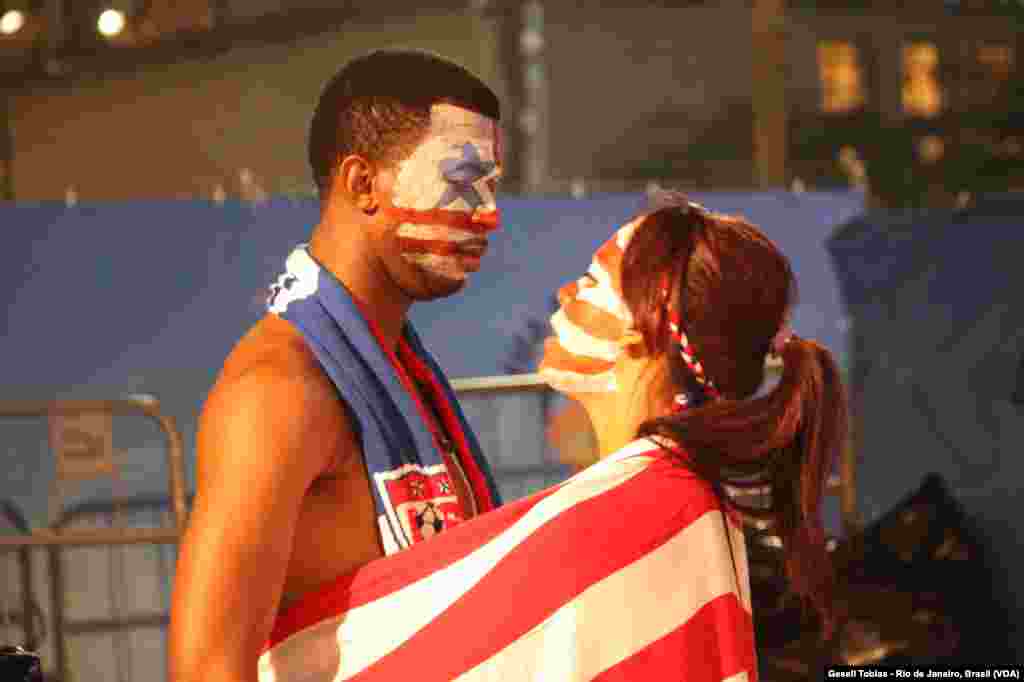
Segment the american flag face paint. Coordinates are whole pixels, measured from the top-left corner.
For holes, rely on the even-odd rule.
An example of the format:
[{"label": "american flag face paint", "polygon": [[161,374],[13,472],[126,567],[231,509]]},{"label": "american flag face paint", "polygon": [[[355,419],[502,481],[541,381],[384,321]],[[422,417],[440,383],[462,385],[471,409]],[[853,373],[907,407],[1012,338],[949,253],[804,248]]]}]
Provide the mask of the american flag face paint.
[{"label": "american flag face paint", "polygon": [[476,270],[487,245],[486,234],[498,227],[498,213],[495,200],[495,185],[501,174],[500,133],[495,121],[483,115],[449,104],[437,104],[432,108],[430,132],[426,138],[398,168],[390,212],[399,223],[397,237],[404,258],[426,270],[450,280],[464,280],[468,273]]},{"label": "american flag face paint", "polygon": [[559,292],[560,308],[550,320],[555,336],[547,341],[539,372],[553,389],[568,394],[611,392],[618,390],[614,368],[622,351],[621,340],[634,321],[622,297],[621,280],[622,257],[629,239],[641,221],[641,217],[620,228],[595,254],[587,273],[578,280],[565,285]]}]

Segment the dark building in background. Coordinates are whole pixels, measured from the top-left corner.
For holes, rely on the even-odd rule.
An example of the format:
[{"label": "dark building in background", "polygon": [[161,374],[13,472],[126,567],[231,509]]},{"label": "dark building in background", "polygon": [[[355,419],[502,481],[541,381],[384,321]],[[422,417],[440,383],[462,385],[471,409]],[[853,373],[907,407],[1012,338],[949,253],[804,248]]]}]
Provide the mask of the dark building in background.
[{"label": "dark building in background", "polygon": [[971,193],[1024,189],[1024,123],[1014,119],[1021,106],[1021,57],[1023,45],[1024,10],[1016,4],[985,1],[920,1],[897,7],[878,2],[819,3],[794,0],[788,15],[792,76],[789,94],[790,174],[810,184],[832,184],[846,180],[867,182],[882,205],[941,203]]},{"label": "dark building in background", "polygon": [[[792,0],[773,8],[764,2],[664,3],[648,8],[547,4],[546,47],[550,68],[550,186],[566,191],[576,179],[596,188],[634,189],[652,181],[701,188],[755,188],[770,184],[758,166],[778,162],[764,155],[783,155],[783,183],[812,186],[860,183],[864,172],[876,179],[880,193],[890,174],[914,173],[921,181],[956,194],[958,181],[970,192],[971,172],[956,176],[958,159],[975,164],[980,152],[998,160],[1022,159],[1023,130],[1008,115],[1015,107],[1014,88],[1020,85],[1021,20],[1005,3],[916,1],[898,8],[882,2]],[[1007,174],[988,191],[1024,187],[1024,175]],[[781,129],[757,125],[766,114],[784,122]],[[782,149],[765,147],[779,137]],[[762,39],[774,31],[782,40]]]},{"label": "dark building in background", "polygon": [[[867,181],[880,192],[907,179],[940,187],[947,194],[973,190],[980,156],[1024,162],[1024,137],[1015,127],[1024,9],[994,0],[918,0],[897,8],[879,1],[746,0],[572,3],[535,0],[390,0],[342,5],[324,0],[110,0],[23,0],[29,19],[17,33],[0,36],[0,76],[11,101],[13,196],[23,200],[61,199],[71,187],[80,199],[243,197],[255,182],[264,194],[310,194],[303,152],[305,125],[321,83],[343,60],[367,48],[391,45],[423,47],[451,55],[479,73],[503,95],[509,156],[506,189],[513,192],[573,194],[641,190],[652,183],[702,189],[739,190],[786,186],[832,186]],[[95,19],[106,5],[123,7],[128,20],[121,34],[104,38],[96,32]],[[1005,190],[1023,184],[1008,165],[1001,179]],[[102,169],[85,160],[105,157]]]}]

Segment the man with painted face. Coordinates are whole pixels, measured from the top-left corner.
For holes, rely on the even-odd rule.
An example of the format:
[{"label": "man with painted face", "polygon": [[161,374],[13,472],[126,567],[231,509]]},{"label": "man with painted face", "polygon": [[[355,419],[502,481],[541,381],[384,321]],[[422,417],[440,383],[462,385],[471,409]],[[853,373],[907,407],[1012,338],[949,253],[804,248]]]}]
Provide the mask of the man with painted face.
[{"label": "man with painted face", "polygon": [[460,66],[431,54],[414,51],[378,51],[349,62],[325,87],[311,123],[308,156],[320,194],[321,216],[308,243],[295,247],[268,298],[268,313],[243,337],[228,358],[203,410],[197,444],[197,494],[176,571],[170,635],[170,670],[174,682],[257,680],[257,660],[280,614],[316,612],[330,595],[331,581],[374,560],[414,545],[500,504],[493,479],[447,381],[406,318],[410,305],[453,295],[480,268],[489,233],[499,225],[494,191],[502,170],[498,99],[486,85]]}]

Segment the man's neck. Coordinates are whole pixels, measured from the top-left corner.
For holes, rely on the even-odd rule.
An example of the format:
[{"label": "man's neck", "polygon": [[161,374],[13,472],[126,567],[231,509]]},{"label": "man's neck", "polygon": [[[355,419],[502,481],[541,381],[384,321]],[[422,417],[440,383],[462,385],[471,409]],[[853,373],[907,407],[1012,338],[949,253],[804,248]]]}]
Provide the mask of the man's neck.
[{"label": "man's neck", "polygon": [[411,302],[398,288],[375,258],[366,253],[360,246],[367,243],[361,239],[350,240],[340,243],[337,236],[342,230],[332,229],[322,221],[314,231],[310,241],[309,250],[314,259],[335,276],[346,288],[355,300],[360,310],[378,329],[388,349],[396,350]]}]

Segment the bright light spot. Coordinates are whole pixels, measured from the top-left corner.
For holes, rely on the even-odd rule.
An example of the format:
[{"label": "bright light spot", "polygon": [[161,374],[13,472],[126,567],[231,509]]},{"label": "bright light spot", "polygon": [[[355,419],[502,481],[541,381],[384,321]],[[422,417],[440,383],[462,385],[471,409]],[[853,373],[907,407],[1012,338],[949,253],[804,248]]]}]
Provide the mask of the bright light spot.
[{"label": "bright light spot", "polygon": [[123,31],[126,22],[124,13],[114,9],[107,9],[100,14],[97,23],[97,27],[100,33],[107,37],[112,37],[118,35]]},{"label": "bright light spot", "polygon": [[24,26],[25,20],[25,16],[23,12],[16,10],[9,10],[0,17],[0,33],[7,35],[11,35],[18,32]]}]

